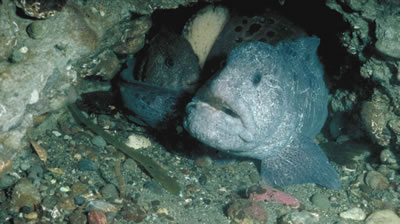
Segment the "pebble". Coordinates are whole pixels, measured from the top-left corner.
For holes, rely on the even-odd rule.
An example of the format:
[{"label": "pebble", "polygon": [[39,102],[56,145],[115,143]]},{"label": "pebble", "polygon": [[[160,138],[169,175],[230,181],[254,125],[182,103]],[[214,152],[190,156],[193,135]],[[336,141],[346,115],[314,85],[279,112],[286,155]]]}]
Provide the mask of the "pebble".
[{"label": "pebble", "polygon": [[379,172],[373,170],[368,172],[365,178],[365,183],[370,187],[375,190],[383,190],[388,188],[389,186],[389,182],[387,178]]},{"label": "pebble", "polygon": [[53,132],[52,130],[53,135],[57,137],[60,137],[62,134],[58,131],[54,130]]},{"label": "pebble", "polygon": [[265,223],[267,222],[268,216],[267,212],[264,207],[263,207],[261,202],[252,201],[247,199],[234,199],[230,205],[229,206],[227,210],[228,217],[234,222],[232,223]]},{"label": "pebble", "polygon": [[382,163],[389,164],[395,164],[397,162],[396,157],[390,149],[385,149],[381,151],[380,155],[380,159]]},{"label": "pebble", "polygon": [[204,157],[197,158],[195,161],[195,165],[200,168],[203,168],[208,167],[212,165],[212,159],[208,156],[202,156]]},{"label": "pebble", "polygon": [[21,163],[20,168],[22,169],[20,170],[27,171],[30,167],[31,169],[31,165],[29,161],[25,160]]},{"label": "pebble", "polygon": [[152,180],[150,181],[149,181],[142,186],[146,189],[147,189],[153,193],[158,194],[156,195],[161,195],[163,193],[163,189],[158,183],[153,180]]},{"label": "pebble", "polygon": [[400,222],[400,217],[395,214],[392,210],[381,210],[373,212],[371,215],[370,214],[366,220],[365,224],[399,224]]},{"label": "pebble", "polygon": [[87,216],[80,210],[78,209],[74,211],[69,217],[70,223],[75,223],[79,224],[84,223],[86,224],[87,222]]},{"label": "pebble", "polygon": [[25,56],[17,49],[13,51],[11,57],[11,61],[15,63],[17,63],[23,61],[25,58]]},{"label": "pebble", "polygon": [[391,56],[392,57],[398,59],[400,58],[400,49],[399,45],[400,33],[397,31],[400,29],[400,25],[398,22],[398,16],[382,16],[384,17],[379,17],[375,20],[376,26],[375,31],[376,39],[375,46],[378,51],[385,55]]},{"label": "pebble", "polygon": [[31,37],[33,39],[40,39],[45,38],[48,32],[48,26],[45,25],[45,22],[41,21],[35,21],[28,25],[28,26],[26,30],[30,38]]},{"label": "pebble", "polygon": [[74,200],[75,204],[79,206],[84,204],[86,200],[84,197],[80,196],[76,196],[75,198],[74,196]]},{"label": "pebble", "polygon": [[24,214],[24,218],[31,220],[34,220],[38,218],[38,213],[34,212],[31,212],[29,213],[25,215]]},{"label": "pebble", "polygon": [[331,208],[331,204],[327,196],[323,194],[319,193],[315,193],[311,198],[311,201],[314,205],[323,210],[329,210],[327,209]]},{"label": "pebble", "polygon": [[1,179],[0,177],[0,189],[5,189],[10,187],[14,184],[15,178],[9,175],[4,175],[4,177],[3,175]]},{"label": "pebble", "polygon": [[356,220],[361,221],[365,219],[366,218],[366,214],[365,213],[361,208],[356,207],[340,213],[340,217],[344,218],[345,219]]},{"label": "pebble", "polygon": [[127,142],[126,140],[126,144],[130,147],[134,149],[138,149],[145,148],[153,146],[152,145],[149,139],[145,137],[140,135],[133,134],[129,136]]},{"label": "pebble", "polygon": [[96,171],[97,169],[97,165],[96,167],[95,163],[90,160],[86,159],[83,159],[78,162],[78,169],[81,171]]},{"label": "pebble", "polygon": [[29,175],[28,176],[33,179],[41,177],[43,177],[44,170],[43,169],[41,165],[35,164],[33,165],[32,166],[29,171]]},{"label": "pebble", "polygon": [[0,204],[4,203],[8,198],[7,197],[5,191],[0,191]]},{"label": "pebble", "polygon": [[60,191],[65,193],[70,191],[71,190],[69,186],[62,186],[61,188],[60,186]]},{"label": "pebble", "polygon": [[101,189],[101,193],[104,198],[104,199],[108,200],[106,199],[116,199],[120,196],[119,195],[117,188],[112,184],[107,184]]},{"label": "pebble", "polygon": [[107,144],[103,137],[99,136],[94,136],[91,140],[92,143],[97,146],[101,148],[104,148]]},{"label": "pebble", "polygon": [[90,210],[88,214],[89,222],[89,224],[107,224],[107,220],[106,216],[103,212],[94,210]]},{"label": "pebble", "polygon": [[123,168],[126,172],[130,173],[135,171],[136,169],[137,171],[137,163],[132,159],[128,158],[128,160],[127,158],[123,164]]},{"label": "pebble", "polygon": [[62,198],[60,202],[57,205],[57,209],[58,207],[61,211],[62,210],[70,212],[73,212],[71,211],[75,210],[76,206],[73,198]]},{"label": "pebble", "polygon": [[58,204],[59,200],[59,198],[55,196],[47,196],[47,198],[46,196],[42,202],[42,205],[47,208],[53,208]]},{"label": "pebble", "polygon": [[124,205],[119,214],[127,221],[138,223],[139,223],[144,220],[147,216],[146,212],[136,204],[132,203],[130,203],[125,205]]},{"label": "pebble", "polygon": [[207,184],[207,180],[208,180],[206,175],[202,174],[199,178],[198,180],[201,185],[203,185]]},{"label": "pebble", "polygon": [[101,211],[105,213],[111,212],[116,213],[118,213],[118,209],[112,204],[102,200],[93,200],[89,202],[87,206],[87,210],[96,210]]},{"label": "pebble", "polygon": [[86,194],[88,190],[88,189],[87,185],[80,183],[76,183],[71,186],[72,193],[75,195]]},{"label": "pebble", "polygon": [[315,224],[319,223],[319,217],[318,215],[307,211],[303,211],[299,212],[300,211],[294,211],[296,212],[289,213],[285,215],[280,219],[279,224]]}]

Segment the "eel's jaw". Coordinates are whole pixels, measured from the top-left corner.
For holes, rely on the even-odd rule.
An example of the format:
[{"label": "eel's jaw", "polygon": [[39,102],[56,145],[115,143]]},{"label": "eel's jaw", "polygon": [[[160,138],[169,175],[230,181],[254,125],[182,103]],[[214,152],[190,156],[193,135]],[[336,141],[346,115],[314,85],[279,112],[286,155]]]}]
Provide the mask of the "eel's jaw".
[{"label": "eel's jaw", "polygon": [[217,108],[206,102],[199,100],[195,100],[188,104],[186,108],[187,114],[184,121],[184,125],[187,131],[194,137],[200,140],[200,141],[217,149],[225,151],[241,151],[247,149],[247,145],[253,141],[254,137],[245,127],[240,117],[233,111],[227,113]]}]

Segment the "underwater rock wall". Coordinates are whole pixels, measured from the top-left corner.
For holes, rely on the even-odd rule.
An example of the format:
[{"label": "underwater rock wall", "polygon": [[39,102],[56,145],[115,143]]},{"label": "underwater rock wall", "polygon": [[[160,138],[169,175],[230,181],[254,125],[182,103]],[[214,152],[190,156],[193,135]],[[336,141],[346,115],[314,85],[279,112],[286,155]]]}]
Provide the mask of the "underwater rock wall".
[{"label": "underwater rock wall", "polygon": [[400,139],[400,60],[400,25],[399,21],[400,6],[400,2],[395,0],[388,1],[366,0],[350,0],[344,1],[336,0],[329,0],[325,3],[328,7],[340,13],[345,21],[351,25],[351,30],[342,33],[341,40],[349,53],[354,55],[359,59],[361,66],[359,73],[365,80],[374,84],[373,93],[366,102],[361,103],[361,112],[360,116],[364,129],[374,142],[382,146],[386,146],[397,143]]},{"label": "underwater rock wall", "polygon": [[[135,54],[144,46],[146,34],[152,25],[150,15],[157,9],[172,9],[195,3],[197,0],[144,1],[140,0],[98,1],[57,1],[61,4],[46,5],[44,1],[18,1],[2,0],[0,5],[0,160],[6,162],[27,144],[23,140],[29,128],[46,113],[60,109],[68,102],[74,101],[78,95],[75,89],[82,91],[90,91],[94,84],[83,81],[82,77],[93,77],[109,81],[121,68],[121,61],[117,55]],[[341,42],[348,52],[358,59],[362,66],[357,75],[375,84],[372,90],[373,94],[360,104],[360,124],[354,124],[366,131],[373,141],[382,146],[394,145],[400,141],[400,74],[399,70],[400,48],[400,24],[398,18],[400,3],[394,0],[382,2],[375,0],[327,0],[326,6],[340,13],[345,21],[351,25],[351,29],[341,34]],[[361,98],[360,93],[331,90],[331,105],[333,113],[351,110]],[[331,121],[331,135],[339,136],[340,128]],[[333,115],[332,121],[341,120],[341,115]]]},{"label": "underwater rock wall", "polygon": [[194,2],[193,0],[149,1],[131,1],[127,0],[111,1],[55,1],[60,4],[49,1],[15,1],[5,0],[0,2],[0,161],[4,165],[26,145],[24,138],[28,129],[46,113],[60,109],[67,103],[75,100],[78,95],[73,87],[78,85],[82,88],[83,83],[79,82],[80,77],[97,76],[108,81],[120,68],[120,63],[116,54],[134,54],[143,47],[145,40],[145,35],[151,26],[150,16],[139,16],[135,20],[130,19],[135,14],[150,14],[156,9],[176,8]]}]

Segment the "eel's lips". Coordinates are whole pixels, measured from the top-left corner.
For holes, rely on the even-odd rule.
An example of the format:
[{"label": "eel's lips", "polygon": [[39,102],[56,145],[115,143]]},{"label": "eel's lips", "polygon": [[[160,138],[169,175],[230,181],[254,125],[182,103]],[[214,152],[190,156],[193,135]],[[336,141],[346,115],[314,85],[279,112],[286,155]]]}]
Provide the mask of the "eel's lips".
[{"label": "eel's lips", "polygon": [[[188,104],[186,109],[187,115],[185,118],[184,125],[186,129],[190,134],[204,143],[221,150],[233,150],[243,148],[243,145],[254,140],[253,136],[244,126],[239,115],[227,105],[215,107],[211,104],[200,100],[197,101],[193,101]],[[226,109],[219,109],[224,108]]]}]

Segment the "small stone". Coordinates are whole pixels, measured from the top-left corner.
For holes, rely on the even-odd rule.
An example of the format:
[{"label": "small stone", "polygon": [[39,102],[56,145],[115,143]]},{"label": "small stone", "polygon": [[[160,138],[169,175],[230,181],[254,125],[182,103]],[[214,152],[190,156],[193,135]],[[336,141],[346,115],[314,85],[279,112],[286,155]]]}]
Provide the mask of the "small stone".
[{"label": "small stone", "polygon": [[130,173],[135,171],[136,169],[137,171],[137,163],[132,159],[128,158],[128,160],[127,158],[123,164],[123,168],[126,172]]},{"label": "small stone", "polygon": [[35,212],[31,212],[25,215],[24,216],[25,219],[33,220],[38,218],[38,214]]},{"label": "small stone", "polygon": [[319,217],[317,214],[308,212],[309,211],[300,211],[302,212],[297,211],[295,212],[289,213],[285,215],[279,220],[279,224],[315,224],[320,223],[319,221]]},{"label": "small stone", "polygon": [[88,214],[89,220],[89,224],[107,224],[107,220],[106,216],[103,212],[94,210],[90,210]]},{"label": "small stone", "polygon": [[20,166],[21,170],[25,171],[29,169],[31,166],[31,164],[27,161],[23,161]]},{"label": "small stone", "polygon": [[147,189],[152,192],[159,195],[163,193],[163,189],[158,183],[153,180],[152,180],[148,182],[143,185],[144,188]]},{"label": "small stone", "polygon": [[75,153],[73,157],[74,159],[78,161],[82,159],[82,155],[78,153]]},{"label": "small stone", "polygon": [[80,183],[76,183],[72,185],[71,188],[73,195],[77,195],[86,194],[88,190],[87,185]]},{"label": "small stone", "polygon": [[60,187],[60,191],[65,193],[70,191],[71,190],[69,186],[62,186],[64,187]]},{"label": "small stone", "polygon": [[400,29],[400,25],[398,22],[398,17],[394,16],[384,16],[380,17],[375,20],[376,26],[375,32],[377,41],[376,39],[375,45],[376,49],[383,54],[399,59],[400,57],[400,45],[399,47],[400,39],[400,33],[398,32]]},{"label": "small stone", "polygon": [[26,30],[30,38],[31,37],[33,39],[41,39],[45,37],[48,33],[48,27],[45,23],[47,22],[42,21],[38,20],[40,21],[35,21],[28,25],[27,29]]},{"label": "small stone", "polygon": [[16,49],[16,50],[13,51],[11,57],[11,61],[15,63],[17,63],[22,61],[26,58],[25,57],[20,51]]},{"label": "small stone", "polygon": [[52,130],[53,135],[57,137],[60,137],[62,134],[58,131],[54,130],[53,132]]},{"label": "small stone", "polygon": [[330,202],[327,196],[323,194],[319,193],[315,194],[311,197],[311,202],[316,206],[322,209],[323,210],[327,210],[332,207],[331,206]]},{"label": "small stone", "polygon": [[136,223],[138,223],[145,219],[147,215],[145,211],[137,205],[135,204],[126,204],[121,210],[119,214],[127,221],[132,221]]},{"label": "small stone", "polygon": [[118,213],[118,209],[112,204],[102,200],[93,200],[89,202],[87,206],[87,210],[96,210],[101,211],[105,213],[111,212],[116,213]]},{"label": "small stone", "polygon": [[33,212],[33,208],[32,207],[24,206],[20,208],[19,211],[23,213],[23,214],[27,214]]},{"label": "small stone", "polygon": [[86,159],[83,159],[78,162],[78,169],[81,171],[95,171],[97,170],[97,166],[90,160]]},{"label": "small stone", "polygon": [[195,160],[195,165],[198,167],[202,168],[209,167],[211,164],[212,166],[212,160],[211,158],[207,156],[202,156],[204,157],[201,157]]},{"label": "small stone", "polygon": [[145,35],[150,28],[152,23],[150,17],[146,16],[142,16],[137,19],[132,21],[128,24],[126,24],[125,30],[126,30],[124,34],[123,35],[124,38],[118,43],[116,45],[113,49],[117,54],[134,54],[140,50],[144,46],[145,42]]},{"label": "small stone", "polygon": [[158,200],[155,200],[151,201],[151,204],[153,208],[159,207],[158,206],[162,203]]},{"label": "small stone", "polygon": [[75,210],[70,216],[69,214],[69,218],[70,222],[69,223],[73,224],[77,223],[75,224],[86,224],[87,222],[87,216],[80,210],[79,209]]},{"label": "small stone", "polygon": [[58,208],[66,211],[70,211],[70,212],[74,210],[75,210],[76,206],[73,198],[63,198],[57,205]]},{"label": "small stone", "polygon": [[380,173],[376,171],[369,171],[366,176],[365,179],[365,183],[370,187],[375,190],[383,190],[388,188],[389,186],[389,182],[387,178],[383,175]]},{"label": "small stone", "polygon": [[341,215],[339,216],[345,219],[356,220],[361,221],[365,219],[366,218],[366,214],[365,213],[361,208],[356,207],[351,209],[350,209],[346,211],[342,212],[338,215]]},{"label": "small stone", "polygon": [[201,185],[205,185],[207,182],[207,176],[203,174],[203,175],[200,176],[198,180]]},{"label": "small stone", "polygon": [[86,200],[84,197],[80,196],[76,196],[75,198],[74,196],[74,201],[76,205],[80,206],[84,204]]},{"label": "small stone", "polygon": [[106,185],[101,189],[101,193],[104,198],[107,199],[117,199],[119,196],[117,188],[112,184],[108,184]]},{"label": "small stone", "polygon": [[103,137],[99,136],[94,136],[91,140],[92,143],[97,146],[101,148],[104,148],[107,144]]},{"label": "small stone", "polygon": [[15,182],[15,177],[11,176],[7,174],[8,175],[3,175],[0,179],[0,189],[5,189],[11,187]]},{"label": "small stone", "polygon": [[380,155],[380,159],[382,163],[389,164],[396,164],[397,162],[396,157],[390,149],[385,149],[381,151]]},{"label": "small stone", "polygon": [[159,208],[156,212],[156,214],[159,214],[168,215],[168,209],[166,208]]},{"label": "small stone", "polygon": [[133,134],[129,136],[127,141],[126,144],[130,147],[134,149],[139,149],[144,148],[151,147],[152,144],[151,143],[149,139],[145,137],[140,135]]},{"label": "small stone", "polygon": [[43,201],[42,200],[42,205],[47,208],[54,208],[58,203],[60,199],[57,197],[53,195],[51,196],[49,196],[45,197]]},{"label": "small stone", "polygon": [[32,165],[32,166],[29,171],[29,177],[33,179],[41,177],[43,177],[44,170],[43,169],[41,165],[36,164]]},{"label": "small stone", "polygon": [[392,210],[378,210],[380,211],[376,211],[369,215],[365,223],[368,224],[399,224],[400,222],[400,217],[395,214]]},{"label": "small stone", "polygon": [[268,217],[267,212],[260,202],[250,200],[246,199],[234,199],[230,205],[229,206],[227,210],[228,217],[234,222],[232,223],[251,223],[258,224],[267,223],[267,221]]},{"label": "small stone", "polygon": [[[5,191],[0,191],[0,204],[4,203],[7,199],[7,197]],[[0,215],[1,217],[1,213]]]}]

